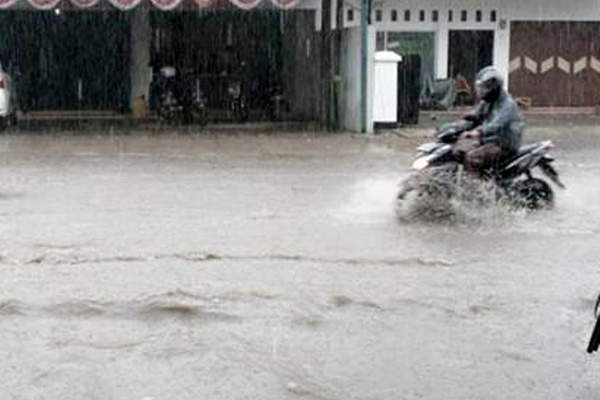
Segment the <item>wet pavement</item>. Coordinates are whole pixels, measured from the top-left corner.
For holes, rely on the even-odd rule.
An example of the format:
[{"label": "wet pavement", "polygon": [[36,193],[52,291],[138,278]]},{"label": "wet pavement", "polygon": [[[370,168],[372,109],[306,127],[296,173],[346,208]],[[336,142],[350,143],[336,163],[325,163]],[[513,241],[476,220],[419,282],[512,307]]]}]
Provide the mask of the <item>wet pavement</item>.
[{"label": "wet pavement", "polygon": [[224,399],[329,399],[333,400],[442,399],[596,399],[600,389],[600,356],[584,352],[593,324],[592,308],[600,286],[600,204],[597,199],[600,177],[600,130],[590,118],[532,120],[528,140],[554,139],[556,164],[568,188],[558,192],[555,209],[530,215],[492,206],[476,210],[464,206],[453,221],[400,221],[394,199],[399,179],[407,172],[414,147],[427,135],[426,126],[372,136],[302,132],[240,134],[233,131],[165,132],[47,134],[10,132],[0,135],[0,372],[2,376],[0,399]]}]

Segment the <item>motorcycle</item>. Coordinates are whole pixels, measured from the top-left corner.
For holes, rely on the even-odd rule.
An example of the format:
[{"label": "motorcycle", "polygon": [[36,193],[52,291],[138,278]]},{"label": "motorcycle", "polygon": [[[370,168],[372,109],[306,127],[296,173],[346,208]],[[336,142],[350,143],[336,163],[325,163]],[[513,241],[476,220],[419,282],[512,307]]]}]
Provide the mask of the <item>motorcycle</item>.
[{"label": "motorcycle", "polygon": [[247,122],[249,116],[249,112],[246,97],[242,89],[242,83],[239,81],[235,81],[230,83],[227,90],[229,97],[229,101],[228,110],[230,118],[236,121],[242,123]]},{"label": "motorcycle", "polygon": [[199,79],[194,79],[193,75],[189,74],[182,74],[178,75],[174,67],[163,67],[160,72],[157,84],[158,97],[157,112],[161,121],[170,124],[178,125],[183,124],[197,124],[203,126],[207,124],[208,120],[206,101],[202,92]]},{"label": "motorcycle", "polygon": [[249,108],[247,72],[248,65],[245,61],[241,61],[228,76],[227,93],[227,101],[228,115],[229,119],[241,123],[247,122],[249,115]]},{"label": "motorcycle", "polygon": [[[492,183],[495,199],[506,199],[511,206],[533,210],[550,208],[554,201],[554,192],[546,180],[533,176],[533,169],[539,170],[556,185],[561,188],[565,188],[552,164],[554,160],[549,154],[554,145],[552,141],[546,140],[540,142],[522,146],[517,153],[494,168],[489,168],[481,173],[482,181]],[[450,124],[437,131],[434,135],[434,140],[420,145],[417,149],[417,155],[412,166],[412,171],[402,184],[397,197],[401,202],[409,193],[414,192],[419,197],[427,196],[435,198],[451,198],[457,195],[461,180],[463,168],[453,157],[452,148],[462,132]]]}]

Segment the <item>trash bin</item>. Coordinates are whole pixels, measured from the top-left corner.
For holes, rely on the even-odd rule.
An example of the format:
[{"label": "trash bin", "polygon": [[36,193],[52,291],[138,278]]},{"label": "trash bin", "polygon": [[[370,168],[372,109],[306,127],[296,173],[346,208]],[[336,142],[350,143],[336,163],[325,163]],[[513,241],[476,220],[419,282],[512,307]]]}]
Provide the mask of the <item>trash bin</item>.
[{"label": "trash bin", "polygon": [[396,128],[398,123],[397,106],[398,63],[401,63],[402,57],[391,51],[381,51],[375,53],[374,60],[374,86],[373,109],[373,120],[376,128]]}]

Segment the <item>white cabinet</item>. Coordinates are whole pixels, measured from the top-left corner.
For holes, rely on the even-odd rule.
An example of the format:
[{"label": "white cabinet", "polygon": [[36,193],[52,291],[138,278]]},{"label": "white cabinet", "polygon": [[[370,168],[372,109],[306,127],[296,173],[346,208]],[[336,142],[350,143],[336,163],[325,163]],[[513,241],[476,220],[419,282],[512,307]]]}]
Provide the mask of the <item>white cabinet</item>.
[{"label": "white cabinet", "polygon": [[381,51],[375,53],[374,62],[374,82],[373,113],[373,120],[375,124],[386,125],[393,125],[397,124],[398,83],[398,63],[402,62],[402,57],[394,52],[390,51]]}]

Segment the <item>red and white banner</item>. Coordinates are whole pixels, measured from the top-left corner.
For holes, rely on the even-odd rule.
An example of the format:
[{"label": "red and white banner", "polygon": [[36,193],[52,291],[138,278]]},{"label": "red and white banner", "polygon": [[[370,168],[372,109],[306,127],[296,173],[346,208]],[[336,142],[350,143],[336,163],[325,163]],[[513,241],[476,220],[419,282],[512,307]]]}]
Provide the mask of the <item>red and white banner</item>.
[{"label": "red and white banner", "polygon": [[200,8],[206,8],[211,7],[217,4],[218,2],[218,0],[193,0],[196,5]]},{"label": "red and white banner", "polygon": [[61,0],[28,0],[29,4],[31,4],[34,8],[42,10],[49,10],[55,8],[56,6],[60,1]]},{"label": "red and white banner", "polygon": [[289,9],[294,7],[294,6],[300,2],[300,0],[271,0],[271,2],[279,8],[284,9]]},{"label": "red and white banner", "polygon": [[18,0],[0,0],[0,9],[3,9],[8,8],[14,5]]},{"label": "red and white banner", "polygon": [[[157,8],[164,11],[173,10],[181,4],[184,0],[148,0]],[[27,0],[34,8],[42,10],[49,10],[54,8],[59,4],[61,0]],[[112,5],[121,10],[131,10],[140,4],[144,0],[108,0]],[[234,5],[244,10],[249,10],[258,6],[264,0],[228,0]],[[294,7],[302,0],[269,0],[277,7],[283,9],[289,9]],[[68,0],[74,5],[80,8],[89,8],[94,6],[101,0]],[[211,7],[217,4],[219,0],[192,0],[196,5],[201,8]],[[16,4],[19,0],[0,0],[0,9],[6,9],[11,7]]]},{"label": "red and white banner", "polygon": [[231,3],[235,5],[239,8],[246,10],[249,10],[254,8],[260,4],[262,0],[230,0]]},{"label": "red and white banner", "polygon": [[100,1],[98,0],[70,0],[70,2],[79,8],[89,8],[94,6]]},{"label": "red and white banner", "polygon": [[152,4],[161,10],[166,11],[171,10],[177,7],[182,1],[183,0],[150,0]]},{"label": "red and white banner", "polygon": [[218,0],[194,0],[194,3],[200,8],[205,8],[210,7],[217,4]]},{"label": "red and white banner", "polygon": [[129,10],[134,8],[141,3],[142,0],[108,0],[112,5],[120,9],[121,10]]}]

